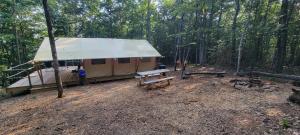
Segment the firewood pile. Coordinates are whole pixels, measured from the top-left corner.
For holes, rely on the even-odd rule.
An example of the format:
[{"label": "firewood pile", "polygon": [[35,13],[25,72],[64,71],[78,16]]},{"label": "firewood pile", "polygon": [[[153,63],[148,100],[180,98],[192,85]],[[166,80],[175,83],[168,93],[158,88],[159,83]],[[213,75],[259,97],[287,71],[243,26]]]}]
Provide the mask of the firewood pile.
[{"label": "firewood pile", "polygon": [[250,76],[249,79],[236,79],[230,80],[230,83],[234,83],[233,87],[238,88],[236,89],[249,88],[256,87],[260,87],[264,86],[264,84],[259,77],[256,77]]}]

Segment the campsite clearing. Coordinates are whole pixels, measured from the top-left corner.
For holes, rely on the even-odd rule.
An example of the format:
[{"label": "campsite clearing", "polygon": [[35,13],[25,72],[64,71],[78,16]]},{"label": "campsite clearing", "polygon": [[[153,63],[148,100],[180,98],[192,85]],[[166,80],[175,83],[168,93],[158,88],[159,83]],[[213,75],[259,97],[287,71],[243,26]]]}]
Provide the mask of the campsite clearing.
[{"label": "campsite clearing", "polygon": [[[213,76],[194,76],[185,80],[180,80],[180,72],[172,72],[171,75],[176,77],[173,81],[170,86],[154,90],[147,90],[136,86],[136,80],[132,79],[99,83],[90,85],[65,88],[65,97],[61,99],[57,99],[57,91],[44,91],[23,96],[10,98],[0,101],[0,134],[300,134],[300,106],[290,103],[286,100],[291,93],[292,84],[286,83],[279,83],[262,80],[268,84],[275,87],[269,88],[262,88],[242,90],[234,88],[230,80],[238,78],[229,74],[222,78],[218,78]],[[289,127],[285,129],[286,122]]]}]

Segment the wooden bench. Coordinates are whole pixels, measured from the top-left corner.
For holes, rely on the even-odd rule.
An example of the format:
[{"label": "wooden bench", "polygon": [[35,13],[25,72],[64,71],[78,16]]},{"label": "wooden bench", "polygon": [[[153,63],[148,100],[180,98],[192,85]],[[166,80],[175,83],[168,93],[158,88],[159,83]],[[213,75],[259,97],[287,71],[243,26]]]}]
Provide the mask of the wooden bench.
[{"label": "wooden bench", "polygon": [[168,82],[168,85],[170,85],[170,80],[174,79],[174,77],[167,77],[165,78],[156,79],[152,80],[146,81],[143,83],[148,86],[147,87],[148,89],[150,85],[161,82],[166,81]]}]

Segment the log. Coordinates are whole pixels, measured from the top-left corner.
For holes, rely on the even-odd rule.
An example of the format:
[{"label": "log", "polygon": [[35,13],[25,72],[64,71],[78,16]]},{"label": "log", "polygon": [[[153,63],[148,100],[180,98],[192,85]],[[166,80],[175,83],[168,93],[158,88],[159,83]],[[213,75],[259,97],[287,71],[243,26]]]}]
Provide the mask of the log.
[{"label": "log", "polygon": [[300,76],[293,75],[281,74],[274,74],[265,72],[253,71],[252,70],[252,74],[257,75],[265,76],[270,77],[280,78],[285,79],[291,80],[300,81]]},{"label": "log", "polygon": [[195,75],[199,74],[208,75],[223,75],[227,73],[225,72],[186,72],[185,75]]}]

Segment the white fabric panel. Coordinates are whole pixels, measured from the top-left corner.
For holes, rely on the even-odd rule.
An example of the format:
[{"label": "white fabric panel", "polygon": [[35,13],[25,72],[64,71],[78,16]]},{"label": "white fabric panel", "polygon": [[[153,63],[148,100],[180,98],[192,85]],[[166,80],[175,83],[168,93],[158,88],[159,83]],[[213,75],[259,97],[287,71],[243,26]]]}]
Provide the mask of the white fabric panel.
[{"label": "white fabric panel", "polygon": [[[103,38],[59,38],[55,40],[56,44],[57,54],[59,60],[68,60],[85,59],[108,58],[114,58],[135,57],[162,57],[159,53],[148,41],[144,40],[119,39]],[[37,52],[34,61],[51,61],[52,59],[51,50],[49,40],[49,38],[45,38]]]}]

